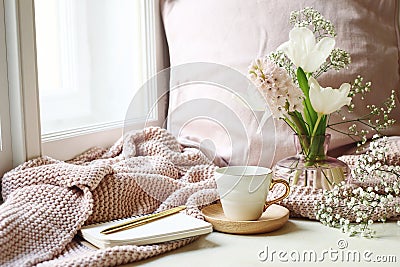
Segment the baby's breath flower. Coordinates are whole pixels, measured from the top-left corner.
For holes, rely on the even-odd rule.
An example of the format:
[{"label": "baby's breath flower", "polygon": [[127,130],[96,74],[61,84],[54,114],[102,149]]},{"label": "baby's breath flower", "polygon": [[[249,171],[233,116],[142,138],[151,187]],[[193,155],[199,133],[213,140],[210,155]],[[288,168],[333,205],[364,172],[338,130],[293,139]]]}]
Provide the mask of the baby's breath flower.
[{"label": "baby's breath flower", "polygon": [[[340,228],[342,232],[347,233],[351,236],[357,235],[368,238],[373,237],[375,233],[370,227],[373,223],[372,214],[381,214],[383,215],[375,220],[382,221],[386,220],[386,214],[390,209],[400,213],[400,205],[394,204],[394,197],[399,194],[392,193],[382,194],[382,188],[369,186],[365,188],[359,187],[353,187],[342,182],[329,191],[325,190],[323,200],[315,202],[316,214],[316,218],[324,224],[331,227]],[[387,191],[394,192],[394,188],[398,188],[399,183],[398,180],[400,173],[400,167],[397,167],[395,174],[390,178],[391,183],[382,180],[382,185]],[[385,147],[382,142],[387,142],[387,138],[378,139],[369,145],[374,150],[369,152],[369,155],[380,155],[381,151],[388,151],[381,146]],[[368,161],[363,161],[361,155],[360,160],[366,164],[372,164],[378,159],[372,157],[372,163]],[[375,173],[369,172],[369,177]],[[338,212],[338,210],[343,210],[347,212]],[[359,173],[364,174],[363,169]],[[373,166],[370,170],[375,171]],[[376,213],[377,209],[379,209],[379,213]],[[395,177],[395,182],[392,181]],[[386,166],[384,163],[382,166]]]},{"label": "baby's breath flower", "polygon": [[285,55],[283,51],[274,51],[276,52],[272,52],[268,55],[268,59],[272,62],[276,64],[276,65],[285,69],[292,78],[293,82],[296,84],[298,83],[295,72],[296,72],[296,69],[294,65],[290,59]]},{"label": "baby's breath flower", "polygon": [[334,37],[336,36],[335,28],[333,24],[322,16],[321,13],[311,7],[307,7],[301,10],[291,12],[289,21],[293,26],[298,27],[305,27],[309,26],[316,36],[318,41],[323,38],[327,36]]},{"label": "baby's breath flower", "polygon": [[349,53],[341,49],[337,48],[331,52],[330,59],[331,64],[333,68],[333,69],[338,70],[343,69],[348,67],[348,66],[351,62],[351,58]]},{"label": "baby's breath flower", "polygon": [[333,69],[337,71],[347,68],[348,66],[351,62],[351,58],[349,53],[339,48],[334,48],[336,49],[333,49],[330,55],[328,60],[323,64],[321,66],[316,72],[313,76],[316,78],[320,76],[321,74]]},{"label": "baby's breath flower", "polygon": [[[365,107],[371,111],[357,119],[353,119],[348,121],[342,121],[328,125],[328,127],[335,131],[337,126],[342,125],[348,125],[348,131],[342,133],[345,133],[355,141],[358,141],[359,150],[363,149],[369,138],[372,133],[379,133],[383,130],[391,126],[396,122],[390,116],[391,111],[395,108],[395,93],[393,90],[392,92],[385,102],[378,106],[373,104],[369,104]],[[365,95],[371,91],[371,82],[364,82],[362,76],[357,76],[351,87],[349,95],[352,99],[347,112],[352,113],[355,106],[353,102],[357,95],[362,101],[365,97]],[[340,116],[344,116],[342,112]]]},{"label": "baby's breath flower", "polygon": [[[400,177],[400,166],[388,165],[386,161],[386,155],[388,151],[388,137],[383,137],[374,140],[369,144],[369,148],[365,153],[360,155],[355,163],[355,166],[352,170],[352,175],[358,179],[362,182],[371,177],[380,177],[382,182],[381,185],[383,190],[388,193],[391,192],[400,192],[398,187],[399,183],[397,182]],[[382,189],[378,187],[375,187],[375,191]],[[392,199],[393,195],[388,195],[389,199]],[[390,184],[386,181],[396,181]],[[371,192],[372,196],[375,196],[375,192]],[[374,136],[375,138],[378,136]]]}]

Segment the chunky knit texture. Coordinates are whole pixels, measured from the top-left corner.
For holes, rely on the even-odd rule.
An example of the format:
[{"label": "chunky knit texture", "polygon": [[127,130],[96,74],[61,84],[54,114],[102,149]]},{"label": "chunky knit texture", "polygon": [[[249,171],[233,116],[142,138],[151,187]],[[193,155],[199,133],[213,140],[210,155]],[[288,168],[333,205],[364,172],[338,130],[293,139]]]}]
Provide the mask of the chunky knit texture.
[{"label": "chunky knit texture", "polygon": [[[182,147],[171,134],[160,128],[151,127],[126,136],[109,149],[94,148],[68,162],[59,161],[46,157],[31,160],[10,171],[3,177],[2,192],[5,202],[0,207],[0,265],[9,266],[114,266],[144,259],[181,247],[197,239],[193,238],[145,246],[120,246],[99,250],[95,250],[84,246],[76,235],[82,225],[100,222],[163,210],[179,205],[188,205],[187,214],[203,219],[200,209],[218,199],[213,173],[216,168],[208,158],[195,147]],[[315,219],[314,201],[324,201],[322,190],[314,189],[310,187],[292,186],[290,196],[280,203],[291,211],[291,216]],[[391,148],[389,156],[391,164],[400,164],[400,142],[398,138],[390,143]],[[352,185],[365,187],[378,183],[374,176],[363,184],[350,179]],[[342,160],[353,166],[357,156],[344,156]],[[270,192],[269,197],[274,197],[282,193],[282,189],[278,187]],[[393,209],[386,217],[395,219],[398,215]],[[395,198],[395,202],[399,203],[399,198]],[[339,213],[347,211],[338,210]]]},{"label": "chunky knit texture", "polygon": [[189,214],[201,218],[201,214],[199,208],[216,200],[217,196],[213,174],[215,167],[197,148],[182,147],[171,134],[160,128],[152,127],[135,133],[118,142],[108,150],[94,148],[68,162],[59,161],[46,157],[38,158],[27,162],[7,173],[3,178],[2,194],[5,201],[0,207],[0,265],[13,266],[113,266],[143,259],[175,249],[197,239],[193,238],[147,246],[121,246],[100,250],[92,250],[82,245],[76,235],[82,225],[100,222],[163,210],[178,205],[187,205]]}]

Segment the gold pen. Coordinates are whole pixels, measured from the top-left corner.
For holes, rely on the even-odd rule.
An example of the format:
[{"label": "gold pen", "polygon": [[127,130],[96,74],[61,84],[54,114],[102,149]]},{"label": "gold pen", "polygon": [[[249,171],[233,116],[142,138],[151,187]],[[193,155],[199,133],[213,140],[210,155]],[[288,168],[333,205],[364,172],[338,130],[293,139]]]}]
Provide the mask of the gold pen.
[{"label": "gold pen", "polygon": [[126,222],[107,228],[101,231],[100,233],[105,234],[109,234],[124,230],[130,229],[138,226],[143,225],[161,218],[174,214],[183,210],[186,209],[186,206],[179,206],[174,208],[157,213],[148,215],[130,220]]}]

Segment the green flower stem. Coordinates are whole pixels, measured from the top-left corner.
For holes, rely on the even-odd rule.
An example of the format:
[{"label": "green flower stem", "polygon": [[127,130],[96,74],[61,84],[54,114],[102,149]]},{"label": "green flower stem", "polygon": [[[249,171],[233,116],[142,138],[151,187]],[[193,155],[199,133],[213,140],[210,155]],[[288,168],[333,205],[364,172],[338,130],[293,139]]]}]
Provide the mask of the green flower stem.
[{"label": "green flower stem", "polygon": [[308,157],[310,161],[310,164],[314,164],[314,162],[318,156],[319,154],[321,145],[322,145],[323,147],[323,143],[321,144],[321,138],[322,140],[325,139],[320,137],[319,135],[316,141],[316,134],[319,124],[320,123],[323,116],[323,114],[322,113],[318,113],[318,117],[316,122],[314,126],[314,129],[310,138],[311,138],[309,152]]},{"label": "green flower stem", "polygon": [[[313,131],[310,135],[308,134],[304,134],[301,136],[299,136],[299,141],[303,151],[302,151],[305,156],[306,162],[306,166],[310,166],[314,165],[316,160],[317,160],[324,155],[324,144],[325,138],[324,138],[326,127],[326,117],[323,113],[318,113],[316,122],[313,127]],[[298,135],[301,133],[297,133]]]},{"label": "green flower stem", "polygon": [[299,141],[302,149],[302,152],[305,157],[306,165],[310,166],[314,165],[317,160],[324,156],[324,147],[327,119],[327,115],[322,114],[315,111],[311,104],[309,93],[310,88],[308,82],[309,77],[311,77],[311,73],[305,73],[303,69],[300,66],[297,70],[296,74],[299,86],[303,92],[305,97],[303,102],[304,106],[303,115],[299,111],[289,112],[285,120],[299,137]]},{"label": "green flower stem", "polygon": [[323,115],[322,113],[318,113],[318,117],[315,126],[314,124],[314,129],[311,136],[313,138],[315,135],[317,131],[319,124],[320,123],[323,116]]},{"label": "green flower stem", "polygon": [[288,113],[290,116],[292,122],[296,125],[296,129],[297,129],[296,133],[302,135],[307,135],[307,127],[302,117],[301,113],[300,113],[297,111],[293,112],[290,112]]},{"label": "green flower stem", "polygon": [[298,130],[296,126],[288,117],[284,116],[284,118],[282,118],[289,126],[294,132],[297,132]]},{"label": "green flower stem", "polygon": [[309,128],[309,134],[312,132],[317,119],[317,114],[313,108],[310,101],[309,94],[309,87],[307,75],[303,70],[301,67],[299,67],[296,74],[299,85],[305,97],[304,102],[304,114],[306,122]]},{"label": "green flower stem", "polygon": [[302,172],[302,170],[296,170],[294,175],[293,178],[293,184],[296,185],[298,184],[298,181],[300,176]]}]

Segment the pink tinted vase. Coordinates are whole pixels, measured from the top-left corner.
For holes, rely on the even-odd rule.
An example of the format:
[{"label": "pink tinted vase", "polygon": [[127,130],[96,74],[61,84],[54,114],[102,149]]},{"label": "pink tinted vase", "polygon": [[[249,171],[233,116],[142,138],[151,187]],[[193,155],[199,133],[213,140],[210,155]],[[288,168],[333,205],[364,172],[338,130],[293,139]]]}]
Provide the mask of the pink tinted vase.
[{"label": "pink tinted vase", "polygon": [[334,185],[339,183],[345,180],[350,172],[349,168],[347,164],[335,158],[327,156],[331,135],[327,134],[314,137],[294,134],[294,143],[297,151],[296,155],[288,157],[279,161],[275,166],[274,169],[276,177],[285,179],[294,185],[312,186],[313,188],[332,189]]}]

